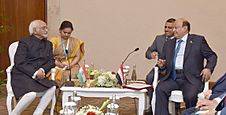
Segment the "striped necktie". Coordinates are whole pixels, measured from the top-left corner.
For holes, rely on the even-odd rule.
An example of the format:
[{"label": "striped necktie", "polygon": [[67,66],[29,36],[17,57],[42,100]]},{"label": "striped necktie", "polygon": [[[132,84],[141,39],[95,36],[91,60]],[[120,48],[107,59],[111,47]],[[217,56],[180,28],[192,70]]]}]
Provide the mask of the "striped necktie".
[{"label": "striped necktie", "polygon": [[174,80],[176,80],[176,71],[175,66],[176,58],[181,46],[181,43],[184,41],[180,39],[180,40],[177,41],[177,46],[174,53],[173,67],[172,78]]}]

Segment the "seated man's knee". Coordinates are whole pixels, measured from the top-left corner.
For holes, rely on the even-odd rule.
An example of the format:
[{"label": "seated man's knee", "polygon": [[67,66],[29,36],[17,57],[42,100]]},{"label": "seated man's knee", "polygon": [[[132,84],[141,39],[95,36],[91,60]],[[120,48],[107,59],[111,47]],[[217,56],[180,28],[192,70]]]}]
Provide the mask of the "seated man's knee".
[{"label": "seated man's knee", "polygon": [[185,95],[182,95],[185,97],[183,97],[186,103],[187,102],[195,102],[196,103],[197,98],[197,94],[189,94]]},{"label": "seated man's knee", "polygon": [[54,86],[52,87],[50,88],[55,91],[56,90],[56,86]]},{"label": "seated man's knee", "polygon": [[156,88],[156,92],[166,92],[166,89],[163,85],[159,84],[158,84]]},{"label": "seated man's knee", "polygon": [[25,97],[34,98],[38,95],[37,94],[36,92],[30,92],[28,93],[27,93],[23,96]]},{"label": "seated man's knee", "polygon": [[55,93],[56,89],[56,86],[51,86],[53,87],[49,88],[47,92],[50,92]]}]

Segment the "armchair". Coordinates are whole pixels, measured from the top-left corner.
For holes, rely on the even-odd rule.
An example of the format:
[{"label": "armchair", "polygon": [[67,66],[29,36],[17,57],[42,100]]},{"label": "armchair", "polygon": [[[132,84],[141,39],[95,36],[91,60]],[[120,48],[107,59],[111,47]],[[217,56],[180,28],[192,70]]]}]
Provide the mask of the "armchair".
[{"label": "armchair", "polygon": [[[184,102],[183,99],[182,91],[178,90],[174,90],[171,92],[171,96],[169,98],[169,110],[172,115],[173,115],[177,114],[175,112],[175,102],[180,102],[178,103]],[[152,108],[153,113],[155,113],[155,108],[156,96],[155,92],[158,82],[158,67],[154,67],[154,77],[153,86],[154,90],[152,100],[151,102]],[[205,82],[205,84],[203,92],[207,91],[209,88],[209,82],[207,82],[209,81]]]},{"label": "armchair", "polygon": [[[14,56],[17,49],[18,45],[19,42],[17,41],[13,43],[9,46],[9,51],[8,49],[9,53],[10,63],[11,63],[9,67],[6,69],[7,75],[7,82],[6,86],[7,92],[7,98],[6,102],[8,113],[10,115],[12,111],[12,98],[14,103],[13,104],[15,108],[17,102],[14,96],[14,95],[11,84],[11,72],[14,65]],[[56,99],[55,94],[52,98],[52,103],[50,113],[50,115],[54,115],[54,109],[56,101]],[[51,79],[54,80],[55,74],[55,69],[51,69]]]}]

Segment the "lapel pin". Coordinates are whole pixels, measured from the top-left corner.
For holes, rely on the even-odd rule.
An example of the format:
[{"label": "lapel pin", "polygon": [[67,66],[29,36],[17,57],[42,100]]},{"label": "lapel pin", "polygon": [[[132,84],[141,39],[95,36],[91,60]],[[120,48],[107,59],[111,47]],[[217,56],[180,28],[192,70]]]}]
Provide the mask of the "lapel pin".
[{"label": "lapel pin", "polygon": [[192,41],[189,42],[192,44]]}]

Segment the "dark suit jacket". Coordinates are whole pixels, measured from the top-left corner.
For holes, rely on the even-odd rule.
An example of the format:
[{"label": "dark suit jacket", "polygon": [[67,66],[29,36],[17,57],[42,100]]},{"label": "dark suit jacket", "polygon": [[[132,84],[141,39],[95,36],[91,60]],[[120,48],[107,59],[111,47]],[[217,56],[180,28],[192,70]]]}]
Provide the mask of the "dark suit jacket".
[{"label": "dark suit jacket", "polygon": [[55,81],[49,80],[46,78],[41,80],[33,79],[32,77],[35,72],[40,68],[44,68],[46,74],[48,72],[52,69],[51,68],[55,67],[53,55],[52,45],[49,41],[45,39],[41,40],[32,35],[20,40],[19,43],[17,50],[15,54],[14,62],[15,64],[12,70],[12,78],[11,82],[13,91],[16,98],[18,98],[22,96],[26,93],[33,91],[36,92],[40,92],[44,91],[53,86],[56,85]]},{"label": "dark suit jacket", "polygon": [[[155,51],[156,53],[157,51],[159,56],[160,55],[162,54],[162,50],[164,45],[166,41],[166,35],[164,34],[160,35],[158,35],[156,36],[154,41],[151,46],[149,46],[145,54],[145,57],[148,59],[152,59],[151,54],[151,53]],[[154,69],[151,69],[149,73],[147,74],[146,79],[147,83],[152,85],[154,78]],[[159,79],[161,78],[159,75]],[[151,92],[150,92],[151,94],[153,93]]]},{"label": "dark suit jacket", "polygon": [[[212,88],[212,94],[209,99],[209,100],[213,100],[215,98],[221,98],[222,102],[220,102],[216,108],[217,111],[221,111],[221,115],[225,115],[226,113],[226,107],[224,107],[225,102],[224,104],[223,101],[224,103],[222,95],[223,96],[225,94],[226,90],[226,72],[215,84]],[[196,109],[194,108],[196,107],[192,107],[192,108],[187,109],[181,114],[184,115],[190,115],[194,113]]]},{"label": "dark suit jacket", "polygon": [[[225,109],[224,108],[226,103],[225,104],[226,92],[223,93],[219,96],[215,97],[220,99],[220,102],[217,106],[215,110],[220,111],[223,109],[224,109],[223,111],[225,112]],[[224,113],[223,115],[225,115]]]},{"label": "dark suit jacket", "polygon": [[[183,67],[184,73],[189,82],[190,82],[196,86],[199,87],[201,92],[203,88],[202,78],[200,75],[201,71],[205,68],[209,68],[212,73],[214,69],[217,62],[217,55],[212,51],[207,42],[203,36],[193,34],[189,34],[187,40],[187,42],[185,50]],[[171,75],[171,74],[173,66],[174,50],[175,52],[176,38],[169,40],[166,42],[164,46],[162,55],[159,57],[162,59],[166,59],[166,75],[160,80],[165,80],[172,76]],[[208,60],[207,61],[207,63],[204,67],[204,59]]]},{"label": "dark suit jacket", "polygon": [[226,73],[219,79],[218,79],[214,86],[212,88],[212,95],[210,96],[210,100],[211,100],[217,97],[226,92]]},{"label": "dark suit jacket", "polygon": [[226,115],[226,107],[225,107],[221,110],[221,114],[219,115]]},{"label": "dark suit jacket", "polygon": [[[219,115],[225,115],[226,113],[226,107],[223,105],[225,105],[224,101],[226,97],[226,93],[225,92],[220,95],[214,98],[219,98],[220,99],[220,103],[217,105],[215,106],[217,106],[215,110],[219,112],[220,110],[221,112],[221,114]],[[189,108],[182,112],[182,115],[194,115],[197,111],[198,110],[194,107],[190,107],[192,108]]]},{"label": "dark suit jacket", "polygon": [[[212,100],[215,98],[220,97],[222,96],[220,95],[223,95],[226,91],[226,73],[219,79],[218,79],[214,86],[212,88],[212,94],[209,99]],[[222,108],[223,108],[225,103],[223,103],[223,101],[218,105],[220,106],[217,106],[216,110],[222,110]]]},{"label": "dark suit jacket", "polygon": [[166,38],[165,34],[161,34],[163,35],[157,35],[154,41],[150,47],[148,47],[147,52],[146,50],[145,57],[148,59],[152,59],[150,54],[155,51],[158,52],[159,56],[162,52],[162,51],[164,44],[166,40]]}]

